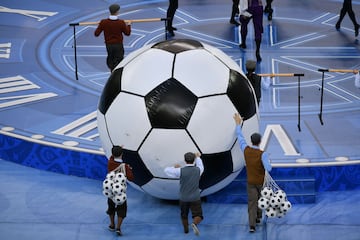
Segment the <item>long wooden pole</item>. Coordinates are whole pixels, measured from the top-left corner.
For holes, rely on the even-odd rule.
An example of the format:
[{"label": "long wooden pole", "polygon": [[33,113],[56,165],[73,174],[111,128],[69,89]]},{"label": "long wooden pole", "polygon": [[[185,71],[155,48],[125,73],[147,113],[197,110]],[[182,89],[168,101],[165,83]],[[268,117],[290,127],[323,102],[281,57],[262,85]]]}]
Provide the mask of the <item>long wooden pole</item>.
[{"label": "long wooden pole", "polygon": [[359,73],[359,70],[355,69],[328,69],[328,72],[333,72],[348,73],[352,73],[356,74]]},{"label": "long wooden pole", "polygon": [[356,74],[359,73],[360,70],[356,69],[318,69],[318,71],[323,72],[332,72],[347,73],[352,73]]},{"label": "long wooden pole", "polygon": [[304,74],[288,73],[265,73],[261,74],[256,74],[263,77],[289,77],[300,76],[304,76]]},{"label": "long wooden pole", "polygon": [[[145,19],[134,19],[130,20],[132,19],[124,20],[124,21],[128,23],[133,23],[150,22],[163,21],[167,19],[159,18],[147,18]],[[95,25],[99,24],[99,21],[94,21],[96,22],[84,22],[74,23],[73,25],[85,26],[86,25]],[[72,25],[71,23],[70,25]]]}]

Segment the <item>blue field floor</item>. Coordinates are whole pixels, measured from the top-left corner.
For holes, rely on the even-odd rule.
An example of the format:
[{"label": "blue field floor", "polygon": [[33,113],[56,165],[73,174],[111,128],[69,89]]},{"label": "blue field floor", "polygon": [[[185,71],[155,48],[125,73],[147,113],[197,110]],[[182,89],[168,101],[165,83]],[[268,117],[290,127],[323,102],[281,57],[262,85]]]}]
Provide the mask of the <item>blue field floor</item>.
[{"label": "blue field floor", "polygon": [[[231,240],[240,239],[308,240],[317,239],[338,240],[336,239],[356,240],[360,239],[360,191],[347,191],[318,193],[316,204],[294,204],[292,210],[282,219],[269,219],[257,227],[257,231],[252,234],[248,233],[247,216],[247,204],[225,204],[203,203],[204,220],[199,227],[201,232],[199,238],[191,232],[186,235],[182,231],[177,203],[159,200],[135,190],[128,186],[128,216],[124,221],[122,229],[123,233],[122,239],[204,239],[209,240],[214,239]],[[108,220],[106,213],[106,198],[101,194],[103,184],[99,181],[47,172],[0,160],[0,240],[18,240],[22,239],[35,240],[69,240],[114,239],[118,238],[115,234],[107,230]]]},{"label": "blue field floor", "polygon": [[[107,169],[96,121],[96,113],[100,95],[109,76],[105,62],[106,52],[103,38],[94,38],[95,25],[70,27],[70,23],[98,21],[108,16],[108,6],[113,3],[121,4],[120,17],[124,19],[165,18],[169,0],[81,0],[75,1],[45,0],[25,1],[1,0],[0,5],[0,234],[0,240],[97,240],[118,239],[117,235],[107,230],[108,222],[106,198],[102,194],[102,181],[96,179]],[[200,225],[200,235],[183,234],[177,202],[160,200],[128,187],[128,215],[123,224],[121,239],[175,240],[179,239],[264,240],[360,240],[360,180],[358,168],[360,161],[360,88],[355,87],[353,70],[360,70],[360,37],[355,37],[353,24],[347,14],[338,30],[334,29],[344,0],[275,0],[273,4],[274,14],[271,22],[264,16],[261,49],[262,61],[257,64],[256,73],[288,73],[305,74],[301,77],[273,77],[269,89],[263,89],[259,109],[259,130],[266,140],[264,148],[270,155],[274,169],[330,167],[323,172],[317,171],[311,175],[315,203],[295,204],[284,218],[264,219],[254,234],[249,233],[247,205],[218,203],[203,202],[204,220]],[[175,37],[166,36],[164,22],[133,23],[131,36],[124,38],[125,57],[144,46],[169,39],[194,39],[213,46],[222,51],[244,70],[245,62],[255,58],[254,28],[250,22],[246,49],[239,49],[240,27],[229,23],[232,0],[181,0],[173,23],[177,29]],[[360,22],[360,0],[352,2],[357,21]],[[288,171],[287,177],[303,177],[305,171]],[[322,75],[321,69],[345,69],[351,72],[326,72]],[[344,191],[328,191],[328,189],[338,189]]]}]

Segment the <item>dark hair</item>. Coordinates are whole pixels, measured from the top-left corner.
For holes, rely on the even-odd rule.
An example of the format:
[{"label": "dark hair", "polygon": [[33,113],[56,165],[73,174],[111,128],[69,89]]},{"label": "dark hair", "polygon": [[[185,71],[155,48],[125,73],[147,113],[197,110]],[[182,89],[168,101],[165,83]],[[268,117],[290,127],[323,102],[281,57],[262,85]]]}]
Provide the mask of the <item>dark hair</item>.
[{"label": "dark hair", "polygon": [[195,154],[191,152],[187,152],[184,156],[185,162],[188,163],[193,163],[195,159]]},{"label": "dark hair", "polygon": [[113,4],[109,6],[109,8],[110,14],[114,14],[120,10],[120,6],[117,4]]},{"label": "dark hair", "polygon": [[115,157],[119,157],[121,156],[123,152],[123,148],[120,146],[113,146],[112,149],[112,155]]},{"label": "dark hair", "polygon": [[246,65],[247,72],[248,71],[254,71],[256,68],[256,61],[252,60],[247,60],[245,65]]},{"label": "dark hair", "polygon": [[261,137],[262,138],[260,134],[259,133],[255,133],[251,135],[251,141],[253,145],[259,145],[261,141]]}]

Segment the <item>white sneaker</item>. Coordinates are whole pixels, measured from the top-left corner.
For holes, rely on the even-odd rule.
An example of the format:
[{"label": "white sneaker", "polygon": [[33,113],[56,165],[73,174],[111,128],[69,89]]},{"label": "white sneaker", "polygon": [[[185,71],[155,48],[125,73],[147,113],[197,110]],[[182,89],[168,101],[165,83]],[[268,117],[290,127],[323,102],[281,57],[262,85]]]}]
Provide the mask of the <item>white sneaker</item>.
[{"label": "white sneaker", "polygon": [[191,226],[193,230],[194,234],[198,236],[200,233],[200,232],[196,224],[194,223],[192,223]]}]

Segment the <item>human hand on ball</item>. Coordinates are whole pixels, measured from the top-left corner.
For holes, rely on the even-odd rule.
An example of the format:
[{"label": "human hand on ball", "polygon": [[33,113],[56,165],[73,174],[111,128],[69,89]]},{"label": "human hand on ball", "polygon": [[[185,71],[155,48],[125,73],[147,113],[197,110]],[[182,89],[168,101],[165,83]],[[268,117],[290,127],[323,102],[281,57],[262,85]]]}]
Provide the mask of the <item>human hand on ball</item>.
[{"label": "human hand on ball", "polygon": [[233,118],[234,118],[236,125],[241,125],[243,121],[243,119],[239,113],[235,113]]}]

